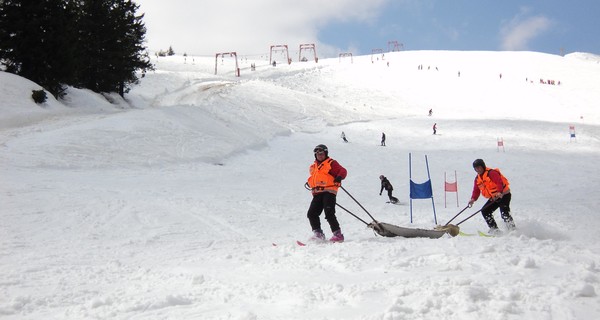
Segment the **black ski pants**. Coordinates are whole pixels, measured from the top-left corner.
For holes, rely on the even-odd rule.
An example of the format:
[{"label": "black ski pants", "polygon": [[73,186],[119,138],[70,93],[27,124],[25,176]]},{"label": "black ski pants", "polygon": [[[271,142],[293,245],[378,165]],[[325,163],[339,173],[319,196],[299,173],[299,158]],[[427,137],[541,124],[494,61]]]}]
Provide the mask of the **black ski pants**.
[{"label": "black ski pants", "polygon": [[511,193],[508,193],[498,200],[496,201],[489,199],[484,206],[481,212],[489,228],[498,228],[498,227],[493,216],[494,211],[499,208],[501,213],[501,217],[507,225],[514,227],[514,222],[512,217],[510,214],[510,209]]},{"label": "black ski pants", "polygon": [[340,229],[339,224],[335,214],[336,199],[336,195],[332,193],[328,192],[319,192],[321,193],[314,194],[308,210],[307,214],[312,230],[322,230],[321,227],[320,216],[323,211],[325,212],[325,218],[328,222],[330,226],[332,233]]},{"label": "black ski pants", "polygon": [[386,189],[388,196],[389,199],[392,203],[394,200],[394,198],[392,194],[393,193],[393,189]]}]

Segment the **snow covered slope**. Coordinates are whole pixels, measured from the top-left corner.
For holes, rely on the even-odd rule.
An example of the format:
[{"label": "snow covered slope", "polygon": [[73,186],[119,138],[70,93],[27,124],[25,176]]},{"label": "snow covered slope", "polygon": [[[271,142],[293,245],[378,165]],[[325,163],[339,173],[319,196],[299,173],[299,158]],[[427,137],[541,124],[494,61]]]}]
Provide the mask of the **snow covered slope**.
[{"label": "snow covered slope", "polygon": [[[149,74],[123,100],[72,88],[65,102],[52,99],[44,106],[34,105],[29,95],[40,86],[14,75],[0,73],[0,319],[565,319],[595,319],[600,317],[600,260],[597,163],[600,158],[600,57],[580,52],[563,57],[531,52],[405,51],[377,56],[331,59],[271,67],[267,61],[240,60],[241,77],[235,77],[232,60],[220,61],[215,75],[213,58],[160,57],[156,72]],[[315,145],[323,143],[329,147],[330,155],[349,170],[343,186],[378,220],[406,227],[433,228],[435,224],[430,200],[414,200],[412,226],[408,207],[409,152],[412,156],[412,177],[416,182],[426,181],[425,154],[430,167],[438,225],[446,222],[468,203],[473,182],[472,160],[482,157],[490,167],[499,167],[512,183],[512,210],[518,230],[503,237],[447,236],[440,239],[379,238],[361,222],[340,209],[337,214],[347,241],[342,244],[297,246],[295,240],[306,241],[312,232],[305,216],[311,196],[304,188]],[[379,174],[388,176],[402,205],[385,204],[386,196],[379,196]],[[488,229],[479,214],[460,226],[466,234]],[[338,194],[338,202],[367,221],[366,213],[345,193]],[[445,205],[444,173],[452,180],[457,171],[459,206],[454,193],[449,193]],[[481,199],[459,219],[475,211],[484,203]],[[378,146],[382,131],[387,135],[387,147]],[[339,135],[344,131],[350,142],[343,143]],[[570,138],[570,125],[575,127],[576,138]],[[432,124],[438,125],[438,135],[432,135]],[[497,149],[498,138],[504,142],[504,149]]]}]

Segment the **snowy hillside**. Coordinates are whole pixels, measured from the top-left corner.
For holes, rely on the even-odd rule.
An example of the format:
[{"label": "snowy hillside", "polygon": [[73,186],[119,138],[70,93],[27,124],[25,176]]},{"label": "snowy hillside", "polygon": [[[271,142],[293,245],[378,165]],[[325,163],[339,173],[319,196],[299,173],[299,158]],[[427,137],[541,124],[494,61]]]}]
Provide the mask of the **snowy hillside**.
[{"label": "snowy hillside", "polygon": [[[11,319],[594,319],[600,317],[600,258],[597,163],[600,158],[600,57],[579,52],[563,57],[532,52],[405,51],[377,56],[332,59],[272,66],[266,61],[239,60],[241,77],[236,77],[232,59],[219,60],[216,76],[214,58],[172,56],[155,61],[156,67],[125,98],[70,88],[66,100],[37,105],[29,97],[39,86],[14,74],[0,73],[0,318]],[[349,170],[343,185],[376,219],[400,226],[431,229],[436,225],[430,200],[414,200],[412,225],[409,204],[409,152],[412,156],[412,178],[417,182],[427,181],[426,154],[433,186],[437,223],[442,225],[468,204],[475,174],[470,163],[482,157],[490,167],[499,167],[512,183],[512,213],[518,229],[501,237],[458,236],[435,239],[384,238],[376,235],[360,221],[338,208],[337,215],[346,238],[345,243],[296,245],[296,240],[307,241],[311,234],[306,214],[311,196],[304,187],[315,144],[327,144],[331,156]],[[379,174],[388,176],[402,205],[386,205],[386,195],[379,196]],[[368,215],[344,192],[338,194],[338,203],[370,223]],[[488,230],[483,218],[479,214],[459,226],[465,234]],[[455,193],[444,194],[444,174],[453,182],[455,170],[458,178],[458,207]],[[485,201],[481,199],[454,222],[480,209]],[[379,146],[382,132],[387,135],[387,147]],[[350,143],[342,143],[340,132],[344,131]],[[432,124],[437,123],[438,134],[432,135]],[[494,218],[503,227],[498,211]]]}]

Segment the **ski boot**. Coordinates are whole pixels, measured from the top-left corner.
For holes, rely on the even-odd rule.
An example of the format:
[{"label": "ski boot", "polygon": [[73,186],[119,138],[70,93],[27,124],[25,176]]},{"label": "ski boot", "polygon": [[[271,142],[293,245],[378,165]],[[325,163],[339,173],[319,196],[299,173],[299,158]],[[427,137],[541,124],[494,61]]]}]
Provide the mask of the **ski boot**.
[{"label": "ski boot", "polygon": [[496,227],[493,227],[488,230],[488,234],[494,236],[498,236],[502,235],[502,231]]},{"label": "ski boot", "polygon": [[341,230],[336,230],[338,231],[334,231],[333,235],[330,239],[331,242],[342,242],[344,241],[344,237],[342,233],[341,234]]},{"label": "ski boot", "polygon": [[315,229],[317,230],[313,230],[313,235],[310,239],[310,240],[317,241],[325,241],[325,236],[322,230],[320,229]]},{"label": "ski boot", "polygon": [[505,222],[506,226],[509,232],[516,230],[516,226],[513,220],[511,219],[506,221]]}]

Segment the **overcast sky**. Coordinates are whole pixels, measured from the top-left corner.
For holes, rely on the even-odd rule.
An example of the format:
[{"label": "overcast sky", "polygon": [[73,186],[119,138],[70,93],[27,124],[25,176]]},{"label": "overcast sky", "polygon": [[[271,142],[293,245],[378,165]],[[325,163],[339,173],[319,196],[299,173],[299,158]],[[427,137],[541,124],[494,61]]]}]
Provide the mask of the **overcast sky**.
[{"label": "overcast sky", "polygon": [[147,30],[147,45],[151,52],[171,47],[180,54],[212,56],[216,53],[236,51],[240,56],[268,55],[271,45],[287,45],[294,60],[300,44],[315,44],[318,57],[337,57],[340,52],[350,52],[355,55],[369,54],[375,49],[392,50],[397,44],[406,50],[526,50],[553,53],[588,52],[600,54],[600,0],[567,1],[563,0],[387,0],[222,0],[134,0],[140,7],[138,13],[144,13]]}]

